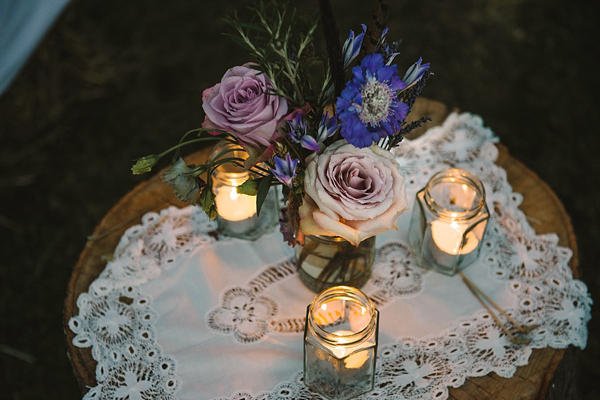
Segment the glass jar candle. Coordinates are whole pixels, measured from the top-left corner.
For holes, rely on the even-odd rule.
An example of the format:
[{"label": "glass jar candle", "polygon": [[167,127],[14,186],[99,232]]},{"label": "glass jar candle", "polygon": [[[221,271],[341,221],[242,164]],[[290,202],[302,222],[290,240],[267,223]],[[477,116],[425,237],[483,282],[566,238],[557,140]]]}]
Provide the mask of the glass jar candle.
[{"label": "glass jar candle", "polygon": [[335,286],[320,293],[307,308],[304,339],[304,383],[308,388],[330,399],[349,399],[372,390],[374,385],[378,331],[378,312],[369,298],[358,289],[346,286]]},{"label": "glass jar candle", "polygon": [[471,264],[478,258],[490,213],[485,202],[485,191],[482,183],[476,176],[466,171],[458,169],[449,169],[435,174],[423,189],[417,193],[409,231],[409,241],[416,253],[418,266],[448,275],[453,275]]},{"label": "glass jar candle", "polygon": [[[240,166],[226,163],[215,169],[212,176],[213,182],[213,189],[217,211],[217,219],[220,233],[226,236],[255,240],[277,224],[279,207],[277,199],[276,190],[272,188],[263,204],[260,215],[257,216],[256,197],[237,193],[237,188],[255,174]],[[249,156],[240,146],[221,140],[213,149],[210,156],[211,159],[218,159],[235,157],[244,160]]]}]

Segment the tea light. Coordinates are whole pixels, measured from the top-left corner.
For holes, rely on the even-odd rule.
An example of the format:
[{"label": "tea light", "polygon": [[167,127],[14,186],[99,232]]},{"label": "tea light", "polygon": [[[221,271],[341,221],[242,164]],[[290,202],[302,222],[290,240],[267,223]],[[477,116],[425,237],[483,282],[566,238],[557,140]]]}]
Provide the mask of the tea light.
[{"label": "tea light", "polygon": [[[265,203],[271,205],[263,208],[260,216],[257,216],[256,197],[237,193],[237,188],[252,176],[251,172],[243,168],[230,164],[222,164],[213,173],[213,190],[215,194],[215,202],[217,209],[217,220],[219,224],[219,231],[224,235],[246,239],[256,239],[263,233],[273,227],[277,222],[278,206],[274,193],[270,192]],[[232,157],[243,159],[247,158],[247,153],[239,146],[226,142],[221,142],[216,145],[211,154],[211,158]]]},{"label": "tea light", "polygon": [[256,213],[256,202],[255,197],[245,195],[237,193],[237,187],[233,187],[229,188],[222,188],[216,196],[215,201],[221,217],[230,221],[241,221],[253,217]]},{"label": "tea light", "polygon": [[[477,248],[479,241],[473,232],[468,232],[465,236],[465,230],[468,226],[460,225],[454,221],[449,223],[444,221],[433,221],[431,225],[432,235],[433,241],[437,247],[443,252],[450,255],[456,255],[460,253],[467,254],[471,252]],[[463,244],[463,239],[466,242]]]},{"label": "tea light", "polygon": [[317,295],[307,310],[304,343],[304,382],[312,390],[321,394],[330,399],[349,399],[371,390],[374,384],[378,327],[378,312],[368,297],[358,289],[346,286],[335,286]]},{"label": "tea light", "polygon": [[477,259],[489,215],[485,199],[485,192],[481,181],[471,173],[457,169],[450,169],[439,173],[432,177],[425,188],[418,192],[409,233],[409,239],[417,254],[418,265],[424,268],[432,268],[436,271],[451,275],[470,264]]}]

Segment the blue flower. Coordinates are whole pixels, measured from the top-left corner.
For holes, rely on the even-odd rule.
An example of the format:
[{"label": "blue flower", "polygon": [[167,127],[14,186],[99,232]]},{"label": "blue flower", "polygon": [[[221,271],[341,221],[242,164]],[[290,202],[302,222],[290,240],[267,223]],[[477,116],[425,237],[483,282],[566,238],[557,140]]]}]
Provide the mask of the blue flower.
[{"label": "blue flower", "polygon": [[301,113],[297,113],[291,121],[287,121],[290,128],[289,136],[293,142],[298,143],[303,147],[307,149],[315,151],[319,151],[320,149],[318,144],[314,137],[310,136],[308,133],[308,127],[307,123],[303,119]]},{"label": "blue flower", "polygon": [[298,159],[292,160],[289,153],[288,153],[285,160],[276,156],[274,157],[275,165],[275,169],[271,168],[271,171],[276,178],[281,182],[289,187],[292,187],[293,178],[296,174],[296,168],[299,161]]},{"label": "blue flower", "polygon": [[418,61],[409,68],[405,74],[402,80],[408,87],[413,83],[419,80],[428,69],[429,69],[430,65],[429,63],[421,64],[422,58],[420,57]]},{"label": "blue flower", "polygon": [[382,33],[377,45],[376,46],[376,52],[381,53],[384,59],[385,65],[391,65],[395,57],[401,53],[398,51],[401,41],[397,41],[390,44],[387,39],[387,34],[390,28],[385,28]]},{"label": "blue flower", "polygon": [[406,87],[405,83],[397,76],[397,65],[386,66],[382,54],[377,53],[365,56],[360,65],[352,69],[353,79],[347,83],[336,103],[337,114],[341,122],[341,135],[350,143],[359,148],[368,147],[375,141],[394,134],[400,130],[408,112],[408,105],[398,100],[396,92]]},{"label": "blue flower", "polygon": [[351,29],[348,37],[344,43],[342,51],[344,63],[344,69],[346,69],[359,53],[364,37],[367,28],[365,24],[361,24],[363,32],[355,37],[353,32]]},{"label": "blue flower", "polygon": [[329,115],[329,111],[326,111],[323,115],[318,128],[316,140],[318,144],[324,143],[322,142],[333,135],[339,127],[339,125],[337,122],[337,118],[335,115],[331,117]]}]

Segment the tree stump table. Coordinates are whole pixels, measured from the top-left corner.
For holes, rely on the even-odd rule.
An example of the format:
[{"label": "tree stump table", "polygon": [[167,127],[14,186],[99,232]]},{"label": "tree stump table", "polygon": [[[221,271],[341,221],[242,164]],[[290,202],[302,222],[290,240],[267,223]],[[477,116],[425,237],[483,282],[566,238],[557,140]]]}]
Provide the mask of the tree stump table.
[{"label": "tree stump table", "polygon": [[[78,314],[77,299],[80,294],[87,291],[92,281],[97,278],[112,255],[121,237],[127,228],[140,222],[142,216],[147,212],[158,211],[172,205],[182,208],[186,205],[175,198],[170,187],[161,181],[159,173],[150,179],[139,184],[113,207],[101,221],[90,237],[74,268],[68,285],[63,322],[69,356],[77,379],[83,393],[97,384],[95,374],[96,363],[92,357],[90,348],[77,348],[72,343],[74,336],[68,326],[69,319]],[[574,362],[576,350],[571,346],[566,350],[547,348],[533,350],[527,365],[518,368],[514,376],[508,380],[493,373],[483,377],[468,378],[461,388],[450,388],[450,399],[502,399],[506,400],[525,399],[558,399],[575,398],[574,373]],[[514,190],[525,197],[520,207],[524,213],[538,223],[533,224],[537,233],[556,233],[559,237],[559,245],[568,247],[574,252],[570,263],[574,276],[578,277],[578,257],[576,239],[570,220],[561,202],[549,187],[537,175],[516,159],[510,156],[505,146],[497,144],[499,151],[497,164],[506,170],[508,179]],[[416,103],[410,117],[418,120],[422,115],[431,117],[432,121],[410,135],[409,139],[420,135],[428,128],[442,124],[449,112],[444,103],[420,98]],[[187,163],[201,163],[208,155],[210,149],[204,149],[186,158]]]}]

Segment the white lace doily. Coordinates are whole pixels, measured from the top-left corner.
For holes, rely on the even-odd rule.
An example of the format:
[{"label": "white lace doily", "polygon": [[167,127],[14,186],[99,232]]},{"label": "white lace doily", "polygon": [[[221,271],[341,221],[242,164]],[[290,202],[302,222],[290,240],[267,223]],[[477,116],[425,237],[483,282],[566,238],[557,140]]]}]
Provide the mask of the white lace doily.
[{"label": "white lace doily", "polygon": [[[211,233],[217,227],[196,207],[170,208],[143,216],[142,223],[127,230],[116,249],[114,260],[78,299],[79,315],[70,319],[69,327],[76,335],[72,343],[79,347],[90,347],[97,364],[96,376],[98,384],[85,395],[85,399],[213,399],[248,400],[321,398],[310,393],[302,383],[302,336],[306,307],[315,295],[302,285],[290,260],[292,251],[275,231],[254,242],[218,237]],[[536,235],[518,207],[523,196],[512,192],[504,170],[494,164],[497,156],[496,139],[478,116],[452,113],[442,126],[431,129],[419,139],[403,142],[396,153],[406,179],[409,203],[434,173],[452,166],[471,171],[484,182],[491,216],[480,259],[463,272],[521,324],[539,324],[529,345],[512,345],[458,277],[448,277],[416,268],[411,247],[406,242],[410,211],[400,216],[399,229],[377,236],[377,254],[373,275],[363,290],[370,295],[380,311],[380,331],[375,390],[360,399],[446,399],[449,387],[460,387],[466,378],[495,372],[502,377],[511,377],[518,366],[526,364],[533,348],[585,346],[592,301],[583,282],[573,279],[568,263],[573,253],[560,245],[555,234]]]}]

